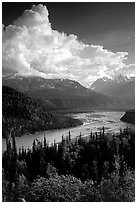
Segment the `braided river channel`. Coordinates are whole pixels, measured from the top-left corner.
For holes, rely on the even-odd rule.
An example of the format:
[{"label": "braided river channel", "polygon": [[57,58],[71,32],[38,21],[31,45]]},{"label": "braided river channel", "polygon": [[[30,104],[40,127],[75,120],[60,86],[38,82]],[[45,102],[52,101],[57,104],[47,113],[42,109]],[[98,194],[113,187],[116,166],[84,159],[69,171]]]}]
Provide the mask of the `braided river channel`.
[{"label": "braided river channel", "polygon": [[[50,131],[38,132],[34,134],[26,134],[16,138],[16,142],[17,148],[24,146],[25,148],[32,147],[33,140],[37,140],[42,141],[44,136],[46,137],[48,142],[51,143],[55,140],[56,142],[60,142],[62,138],[62,134],[65,138],[68,134],[70,130],[71,135],[71,138],[75,138],[81,134],[84,137],[90,134],[91,130],[93,132],[98,132],[102,130],[103,126],[105,127],[105,132],[119,133],[120,129],[121,128],[130,127],[131,129],[135,129],[135,126],[131,124],[120,121],[120,119],[124,113],[125,112],[116,111],[118,112],[112,111],[94,111],[94,112],[70,114],[73,117],[79,119],[83,121],[83,125],[81,125],[76,127],[64,129]],[[2,139],[2,150],[4,151],[6,147],[5,139]]]}]

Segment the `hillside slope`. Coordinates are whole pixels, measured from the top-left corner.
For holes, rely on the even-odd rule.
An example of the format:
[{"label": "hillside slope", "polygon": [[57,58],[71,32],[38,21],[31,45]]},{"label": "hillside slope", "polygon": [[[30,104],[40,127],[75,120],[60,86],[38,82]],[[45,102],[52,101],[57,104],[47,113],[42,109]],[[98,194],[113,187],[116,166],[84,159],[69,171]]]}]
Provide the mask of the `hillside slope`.
[{"label": "hillside slope", "polygon": [[27,132],[32,133],[38,131],[55,129],[68,127],[72,127],[81,124],[81,122],[75,119],[70,118],[62,115],[56,115],[49,112],[47,110],[46,106],[36,100],[34,100],[28,97],[24,94],[17,91],[11,88],[4,86],[2,88],[2,116],[3,114],[2,120],[3,132],[6,131],[10,131],[12,127],[13,128],[16,129],[17,135],[18,136],[23,134]]},{"label": "hillside slope", "polygon": [[128,112],[127,110],[123,116],[122,115],[121,121],[129,123],[135,124],[135,110],[128,110]]}]

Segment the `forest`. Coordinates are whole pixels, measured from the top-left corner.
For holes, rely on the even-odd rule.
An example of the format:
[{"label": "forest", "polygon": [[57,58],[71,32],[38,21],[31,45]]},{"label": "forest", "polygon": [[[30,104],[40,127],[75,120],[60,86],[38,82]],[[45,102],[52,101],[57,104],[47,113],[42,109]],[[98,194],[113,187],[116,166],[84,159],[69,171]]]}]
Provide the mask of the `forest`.
[{"label": "forest", "polygon": [[14,128],[16,135],[14,136],[19,137],[25,134],[31,133],[32,134],[38,131],[50,130],[57,129],[72,127],[74,127],[82,124],[83,123],[79,120],[60,114],[52,113],[48,111],[46,105],[44,105],[41,101],[34,99],[30,98],[26,95],[11,88],[4,86],[2,88],[2,128],[3,134],[1,135],[5,138],[7,134],[7,132],[10,132],[12,128],[13,130]]},{"label": "forest", "polygon": [[131,202],[135,201],[135,133],[128,128],[122,130],[122,128],[118,134],[106,133],[103,126],[101,131],[97,133],[90,132],[89,136],[83,138],[81,134],[76,138],[72,140],[70,131],[65,139],[62,135],[62,140],[59,144],[54,141],[50,146],[44,134],[43,137],[43,142],[34,139],[32,148],[25,149],[24,147],[17,149],[16,144],[15,131],[13,131],[5,137],[7,147],[2,156],[2,198],[4,202],[26,201],[27,202],[104,202]]}]

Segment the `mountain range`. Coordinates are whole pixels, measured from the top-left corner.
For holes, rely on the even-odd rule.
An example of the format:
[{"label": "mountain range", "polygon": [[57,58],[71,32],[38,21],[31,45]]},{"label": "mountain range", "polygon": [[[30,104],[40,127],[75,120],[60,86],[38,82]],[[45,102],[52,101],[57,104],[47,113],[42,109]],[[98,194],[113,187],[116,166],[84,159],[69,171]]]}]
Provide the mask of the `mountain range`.
[{"label": "mountain range", "polygon": [[125,78],[121,76],[117,79],[113,80],[107,79],[108,78],[99,79],[92,85],[90,89],[83,86],[78,82],[74,80],[66,79],[47,79],[39,77],[5,76],[2,80],[3,87],[2,90],[2,119],[3,131],[8,131],[12,128],[16,129],[16,132],[20,135],[27,133],[33,133],[37,131],[62,128],[75,126],[81,124],[81,122],[71,118],[64,116],[64,114],[60,115],[54,112],[78,112],[98,110],[118,110],[122,109],[124,110],[133,108],[134,102],[135,79],[131,79]]},{"label": "mountain range", "polygon": [[116,98],[121,102],[126,104],[130,106],[129,107],[133,108],[135,105],[135,77],[128,78],[127,76],[120,75],[112,79],[110,79],[106,77],[100,78],[95,81],[91,86],[90,88],[95,91],[99,93],[100,93]]},{"label": "mountain range", "polygon": [[98,109],[119,109],[123,108],[123,104],[121,104],[118,100],[111,97],[87,88],[83,86],[78,82],[74,80],[66,79],[47,79],[39,77],[33,77],[11,76],[6,76],[8,77],[3,77],[2,82],[3,85],[13,88],[19,91],[24,93],[29,97],[42,101],[43,104],[46,105],[47,109],[51,111],[84,111],[88,111]]}]

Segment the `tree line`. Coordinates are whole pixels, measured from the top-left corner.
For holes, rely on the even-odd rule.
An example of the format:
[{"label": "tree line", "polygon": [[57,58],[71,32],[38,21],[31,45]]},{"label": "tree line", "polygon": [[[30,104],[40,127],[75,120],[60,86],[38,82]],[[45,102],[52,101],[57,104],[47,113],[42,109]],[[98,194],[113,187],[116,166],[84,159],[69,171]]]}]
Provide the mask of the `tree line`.
[{"label": "tree line", "polygon": [[[7,147],[2,156],[3,180],[3,201],[20,201],[20,199],[24,199],[29,202],[38,201],[47,201],[51,202],[58,201],[95,201],[134,201],[134,181],[135,159],[135,134],[130,129],[126,128],[120,131],[118,135],[105,133],[104,128],[98,133],[90,133],[89,137],[83,138],[81,134],[76,139],[72,139],[70,132],[65,139],[62,135],[62,140],[59,144],[55,141],[50,146],[45,135],[42,142],[35,140],[33,142],[32,148],[25,149],[24,147],[17,149],[15,138],[15,131],[11,132],[12,143],[9,139],[8,134],[6,138],[6,143]],[[106,190],[110,190],[110,194],[106,194]],[[111,186],[111,190],[109,189],[109,185]]]}]

